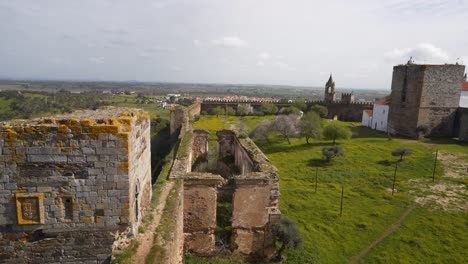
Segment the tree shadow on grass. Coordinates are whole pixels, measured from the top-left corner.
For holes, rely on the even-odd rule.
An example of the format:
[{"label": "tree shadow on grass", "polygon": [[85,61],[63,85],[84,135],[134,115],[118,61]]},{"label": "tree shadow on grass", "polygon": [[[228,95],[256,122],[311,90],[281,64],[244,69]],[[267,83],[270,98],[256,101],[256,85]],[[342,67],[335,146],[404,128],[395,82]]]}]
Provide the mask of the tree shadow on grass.
[{"label": "tree shadow on grass", "polygon": [[[316,147],[330,146],[333,145],[332,142],[313,142],[315,143],[306,144],[306,143],[298,145],[276,145],[275,143],[262,145],[259,145],[264,153],[266,154],[270,154],[280,152],[292,152],[304,150]],[[320,150],[321,152],[321,147]]]},{"label": "tree shadow on grass", "polygon": [[377,164],[385,166],[393,166],[395,165],[395,161],[393,161],[386,159],[387,160],[383,160],[377,161]]},{"label": "tree shadow on grass", "polygon": [[328,162],[324,159],[319,159],[315,158],[317,159],[310,159],[308,163],[309,166],[314,167],[320,167],[324,168],[333,165],[333,161],[329,162]]}]

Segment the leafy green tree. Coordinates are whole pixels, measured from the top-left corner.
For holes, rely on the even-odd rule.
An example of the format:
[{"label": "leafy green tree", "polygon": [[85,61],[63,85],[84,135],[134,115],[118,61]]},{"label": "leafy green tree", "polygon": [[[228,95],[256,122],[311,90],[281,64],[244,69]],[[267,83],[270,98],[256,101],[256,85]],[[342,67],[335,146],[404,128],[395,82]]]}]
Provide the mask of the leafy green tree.
[{"label": "leafy green tree", "polygon": [[301,110],[293,106],[288,106],[290,107],[283,107],[279,112],[279,114],[284,115],[299,115],[300,111]]},{"label": "leafy green tree", "polygon": [[226,107],[226,113],[224,114],[232,116],[236,115],[236,112],[233,107]]},{"label": "leafy green tree", "polygon": [[336,121],[332,121],[324,127],[323,132],[325,139],[329,140],[333,140],[333,145],[334,143],[335,145],[336,139],[347,139],[351,138],[351,132],[349,128]]},{"label": "leafy green tree", "polygon": [[322,148],[322,154],[325,158],[327,162],[331,162],[332,159],[337,156],[344,156],[344,153],[342,147],[338,145],[334,145],[336,146],[326,146]]},{"label": "leafy green tree", "polygon": [[274,104],[272,103],[262,102],[260,107],[260,111],[261,111],[267,115],[276,114],[278,111],[278,107]]},{"label": "leafy green tree", "polygon": [[392,156],[400,156],[399,162],[400,161],[402,161],[404,156],[405,156],[409,155],[413,153],[410,149],[402,148],[398,148],[392,151]]},{"label": "leafy green tree", "polygon": [[317,113],[323,118],[327,117],[328,113],[328,109],[324,106],[320,105],[315,105],[311,107],[310,111],[316,112]]},{"label": "leafy green tree", "polygon": [[322,134],[322,130],[321,121],[319,115],[315,112],[309,112],[303,116],[300,121],[299,127],[300,129],[301,135],[305,137],[306,139],[307,144],[309,144],[309,139],[314,138],[312,139],[317,139],[321,138]]},{"label": "leafy green tree", "polygon": [[292,104],[292,106],[302,111],[305,111],[307,108],[307,106],[304,100],[302,99],[297,99],[299,100],[295,100]]},{"label": "leafy green tree", "polygon": [[272,227],[272,231],[274,236],[277,241],[281,243],[281,246],[277,252],[277,259],[282,262],[284,259],[283,253],[286,248],[295,249],[299,248],[303,244],[303,240],[299,231],[295,223],[291,220],[286,218],[282,218],[278,223],[275,223]]},{"label": "leafy green tree", "polygon": [[219,115],[223,115],[225,112],[225,111],[222,107],[218,106],[219,107],[214,107],[216,108],[212,109],[212,113],[218,117]]}]

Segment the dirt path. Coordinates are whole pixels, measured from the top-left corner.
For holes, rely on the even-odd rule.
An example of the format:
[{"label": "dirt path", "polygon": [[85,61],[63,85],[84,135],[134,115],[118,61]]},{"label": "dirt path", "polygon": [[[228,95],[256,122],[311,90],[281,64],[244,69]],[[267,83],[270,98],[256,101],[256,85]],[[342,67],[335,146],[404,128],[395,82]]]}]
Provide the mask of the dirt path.
[{"label": "dirt path", "polygon": [[144,233],[138,235],[136,239],[139,243],[137,251],[132,259],[132,263],[145,263],[147,255],[148,255],[153,244],[154,234],[155,230],[159,224],[166,202],[167,197],[174,184],[172,181],[167,181],[161,190],[159,199],[156,208],[152,210],[153,219],[149,226],[147,226]]},{"label": "dirt path", "polygon": [[387,237],[397,230],[401,225],[402,223],[411,212],[415,209],[416,205],[412,205],[402,214],[396,223],[395,223],[386,230],[379,238],[374,241],[363,250],[348,263],[351,264],[356,264],[369,253],[369,251],[382,241]]}]

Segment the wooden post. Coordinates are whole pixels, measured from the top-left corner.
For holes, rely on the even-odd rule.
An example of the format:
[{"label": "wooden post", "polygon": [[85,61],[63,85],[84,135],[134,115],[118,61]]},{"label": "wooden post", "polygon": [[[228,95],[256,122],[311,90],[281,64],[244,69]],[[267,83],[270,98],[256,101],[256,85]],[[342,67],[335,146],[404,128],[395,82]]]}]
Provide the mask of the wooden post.
[{"label": "wooden post", "polygon": [[340,217],[342,216],[343,204],[344,187],[344,185],[342,185],[341,199],[340,210]]},{"label": "wooden post", "polygon": [[438,148],[436,151],[434,163],[433,172],[432,178],[433,182],[435,181],[435,177],[436,169],[438,154]]},{"label": "wooden post", "polygon": [[315,183],[315,193],[317,193],[317,189],[318,179],[318,168],[316,168]]},{"label": "wooden post", "polygon": [[396,164],[395,168],[393,181],[392,192],[392,197],[394,193],[395,184],[396,180],[396,175],[398,166],[398,162],[396,162]]}]

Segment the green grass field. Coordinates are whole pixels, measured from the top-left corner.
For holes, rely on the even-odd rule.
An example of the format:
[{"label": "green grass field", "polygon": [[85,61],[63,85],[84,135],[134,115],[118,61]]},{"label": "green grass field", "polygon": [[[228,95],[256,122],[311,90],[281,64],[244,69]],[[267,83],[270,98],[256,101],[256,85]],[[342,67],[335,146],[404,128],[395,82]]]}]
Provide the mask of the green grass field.
[{"label": "green grass field", "polygon": [[[468,154],[468,146],[456,143],[452,140],[438,141],[422,141],[399,139],[388,140],[385,134],[361,127],[356,123],[345,123],[353,130],[353,139],[337,141],[342,146],[346,156],[336,158],[331,165],[324,164],[321,154],[322,145],[330,145],[329,141],[314,141],[308,146],[303,139],[293,139],[290,145],[279,137],[273,137],[271,146],[262,141],[256,142],[280,172],[280,208],[284,216],[293,219],[298,224],[304,239],[303,247],[299,250],[287,252],[287,263],[347,263],[395,223],[410,206],[417,205],[399,228],[370,251],[359,263],[464,263],[468,258],[468,235],[467,193],[468,173],[462,173],[460,178],[444,177],[444,172],[450,169],[447,164],[437,163],[436,182],[432,182],[434,155],[436,148],[447,153],[453,152],[466,162],[468,158],[460,153]],[[202,116],[194,127],[207,129],[213,132],[219,129],[231,128],[239,124],[238,117],[227,117]],[[410,148],[414,153],[400,162],[396,178],[395,195],[391,194],[396,157],[391,156],[391,151],[399,147]],[[186,263],[239,263],[219,260],[208,260],[191,257],[186,259]],[[248,126],[251,130],[264,117],[246,117]],[[339,216],[341,187],[344,187],[343,216]],[[315,191],[315,174],[318,169],[317,193]],[[416,198],[420,202],[428,199],[425,205],[415,203]],[[431,195],[437,198],[431,200]]]}]

